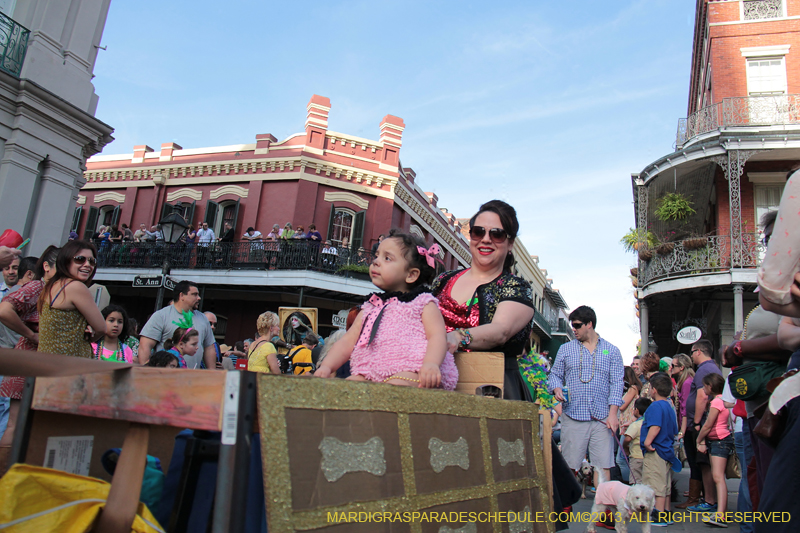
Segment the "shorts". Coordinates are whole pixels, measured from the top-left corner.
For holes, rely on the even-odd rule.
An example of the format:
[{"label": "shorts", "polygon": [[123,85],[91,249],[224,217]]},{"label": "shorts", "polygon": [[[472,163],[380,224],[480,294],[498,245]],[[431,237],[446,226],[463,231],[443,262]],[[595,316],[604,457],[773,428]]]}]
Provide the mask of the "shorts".
[{"label": "shorts", "polygon": [[639,484],[643,483],[643,459],[639,459],[631,458],[629,461],[630,479],[629,477],[630,484]]},{"label": "shorts", "polygon": [[708,445],[708,455],[713,456],[727,458],[735,452],[735,442],[732,434],[720,440],[707,438],[706,440]]},{"label": "shorts", "polygon": [[561,438],[562,454],[571,470],[578,471],[588,452],[590,464],[596,468],[608,469],[615,466],[614,445],[616,439],[611,431],[604,422],[595,420],[587,421],[577,421],[564,414],[562,421]]},{"label": "shorts", "polygon": [[643,483],[650,486],[658,497],[665,497],[671,495],[671,489],[672,469],[670,463],[661,458],[656,452],[647,452],[644,457],[643,474]]}]

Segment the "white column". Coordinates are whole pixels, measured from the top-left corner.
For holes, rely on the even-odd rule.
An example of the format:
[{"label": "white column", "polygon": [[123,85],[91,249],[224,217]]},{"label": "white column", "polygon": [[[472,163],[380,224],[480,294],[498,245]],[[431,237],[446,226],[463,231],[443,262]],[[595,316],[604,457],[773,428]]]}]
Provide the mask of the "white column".
[{"label": "white column", "polygon": [[734,326],[735,332],[742,331],[744,326],[743,301],[743,287],[740,283],[733,286],[734,302]]},{"label": "white column", "polygon": [[639,300],[640,326],[640,334],[641,338],[640,351],[639,355],[643,355],[648,352],[649,332],[649,320],[648,307],[644,299]]}]

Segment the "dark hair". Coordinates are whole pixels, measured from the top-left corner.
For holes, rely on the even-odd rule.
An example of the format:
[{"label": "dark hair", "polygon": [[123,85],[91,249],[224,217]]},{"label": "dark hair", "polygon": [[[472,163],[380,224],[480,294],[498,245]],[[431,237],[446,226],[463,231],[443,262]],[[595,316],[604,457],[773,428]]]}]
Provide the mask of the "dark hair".
[{"label": "dark hair", "polygon": [[640,371],[644,374],[657,371],[659,370],[660,360],[659,356],[654,352],[646,352],[640,359]]},{"label": "dark hair", "polygon": [[[519,224],[515,209],[507,203],[500,200],[492,200],[481,205],[478,211],[469,221],[470,230],[475,225],[476,220],[479,215],[485,212],[492,212],[498,215],[502,226],[508,236],[510,244],[513,244],[519,232]],[[503,267],[503,271],[510,272],[515,263],[515,258],[510,251],[508,255],[505,259]]]},{"label": "dark hair", "polygon": [[722,394],[724,388],[724,384],[725,380],[721,375],[715,373],[711,373],[704,376],[702,381],[704,385],[709,385],[714,396]]},{"label": "dark hair", "polygon": [[303,344],[308,344],[312,346],[316,346],[319,342],[319,339],[316,334],[312,333],[308,333],[304,338],[303,340]]},{"label": "dark hair", "polygon": [[672,391],[672,380],[665,372],[657,372],[650,377],[649,382],[654,390],[662,397],[669,397]]},{"label": "dark hair", "polygon": [[308,228],[311,230],[316,230],[316,225],[314,223],[310,223],[312,224],[309,224]]},{"label": "dark hair", "polygon": [[174,332],[171,338],[166,340],[163,345],[165,350],[169,350],[173,348],[181,342],[186,342],[193,337],[199,336],[198,330],[191,328],[182,328],[178,327]]},{"label": "dark hair", "polygon": [[127,313],[124,308],[118,305],[112,304],[105,307],[101,312],[104,319],[108,317],[111,313],[116,312],[120,313],[122,317],[123,321],[123,326],[118,338],[120,343],[124,343],[127,339],[129,335],[129,321]]},{"label": "dark hair", "polygon": [[168,367],[170,363],[174,361],[175,363],[179,364],[179,360],[177,356],[170,352],[165,350],[161,350],[151,355],[150,359],[148,361],[144,366],[153,367]]},{"label": "dark hair", "polygon": [[634,403],[634,407],[639,413],[642,417],[646,411],[652,403],[651,399],[642,397],[637,399]]},{"label": "dark hair", "polygon": [[635,386],[640,393],[642,389],[642,384],[632,367],[628,366],[624,366],[624,376],[625,384],[627,385],[626,390],[631,386]]},{"label": "dark hair", "polygon": [[592,323],[592,327],[596,330],[597,320],[595,311],[590,307],[583,305],[577,308],[570,313],[568,319],[569,317],[570,322],[574,320],[578,320],[586,324],[590,322]]},{"label": "dark hair", "polygon": [[50,245],[45,250],[37,262],[35,268],[35,279],[39,280],[43,278],[45,273],[44,268],[44,263],[47,262],[51,267],[55,267],[57,257],[60,249],[54,245]]},{"label": "dark hair", "polygon": [[244,341],[238,341],[234,343],[234,350],[240,352],[244,352]]},{"label": "dark hair", "polygon": [[255,231],[255,228],[251,226],[247,228],[246,231],[247,232]]},{"label": "dark hair", "polygon": [[177,302],[182,294],[188,294],[191,287],[199,287],[196,283],[187,280],[183,280],[175,285],[173,292],[173,299]]},{"label": "dark hair", "polygon": [[777,209],[764,213],[760,219],[759,224],[763,230],[769,226],[774,224],[776,220],[778,213]]},{"label": "dark hair", "polygon": [[692,352],[696,349],[701,351],[706,354],[709,358],[713,358],[714,351],[713,344],[710,340],[706,339],[700,339],[692,345]]},{"label": "dark hair", "polygon": [[428,264],[426,257],[418,251],[418,247],[427,248],[426,243],[419,237],[415,235],[403,233],[393,228],[386,239],[396,239],[399,243],[405,258],[408,263],[410,268],[415,268],[419,270],[420,274],[416,281],[411,285],[411,289],[424,284],[426,285],[432,282],[436,273],[436,269]]},{"label": "dark hair", "polygon": [[18,269],[18,279],[20,279],[26,275],[29,271],[33,271],[35,278],[36,272],[36,265],[40,259],[32,256],[28,256],[21,259]]},{"label": "dark hair", "polygon": [[138,330],[139,326],[137,319],[133,318],[134,317],[129,317],[128,322],[128,330],[131,336],[135,336],[138,334]]},{"label": "dark hair", "polygon": [[[97,257],[97,249],[93,243],[83,240],[75,240],[67,241],[59,250],[55,263],[56,269],[56,273],[47,283],[43,289],[37,304],[40,314],[44,303],[50,296],[50,291],[55,283],[63,279],[69,278],[69,270],[73,262],[73,258],[82,250],[87,249],[91,251],[96,259]],[[87,287],[91,286],[93,278],[96,272],[95,267],[88,279],[84,282]]]},{"label": "dark hair", "polygon": [[633,360],[636,360],[641,358],[641,356],[639,355],[635,355],[633,358]]}]

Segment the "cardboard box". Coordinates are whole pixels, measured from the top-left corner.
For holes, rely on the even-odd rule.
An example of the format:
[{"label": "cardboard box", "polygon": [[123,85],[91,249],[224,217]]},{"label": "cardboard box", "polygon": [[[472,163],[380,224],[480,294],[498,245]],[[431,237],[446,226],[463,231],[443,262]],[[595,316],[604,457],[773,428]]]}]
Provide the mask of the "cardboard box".
[{"label": "cardboard box", "polygon": [[500,352],[455,352],[454,357],[459,374],[459,379],[455,391],[474,395],[477,387],[485,385],[493,385],[503,390],[504,382],[504,354]]}]

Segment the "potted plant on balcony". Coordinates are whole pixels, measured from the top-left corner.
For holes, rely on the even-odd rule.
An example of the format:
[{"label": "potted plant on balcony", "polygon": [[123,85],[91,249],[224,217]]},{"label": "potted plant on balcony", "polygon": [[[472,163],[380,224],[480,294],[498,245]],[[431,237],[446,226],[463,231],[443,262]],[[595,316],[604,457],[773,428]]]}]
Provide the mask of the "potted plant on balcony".
[{"label": "potted plant on balcony", "polygon": [[645,232],[643,236],[640,236],[638,229],[630,228],[629,232],[622,237],[620,241],[626,252],[637,252],[641,260],[646,261],[652,258],[652,249],[658,245],[659,241],[657,237],[649,230]]},{"label": "potted plant on balcony", "polygon": [[681,193],[667,193],[656,201],[656,209],[654,213],[657,218],[663,222],[677,221],[680,222],[686,221],[688,217],[696,213],[692,206],[691,200]]},{"label": "potted plant on balcony", "polygon": [[351,264],[340,265],[337,269],[337,274],[357,279],[370,280],[369,271],[369,266],[365,265]]},{"label": "potted plant on balcony", "polygon": [[708,245],[708,241],[707,237],[703,236],[693,236],[682,241],[684,249],[691,251],[694,250],[698,250],[704,248]]}]

